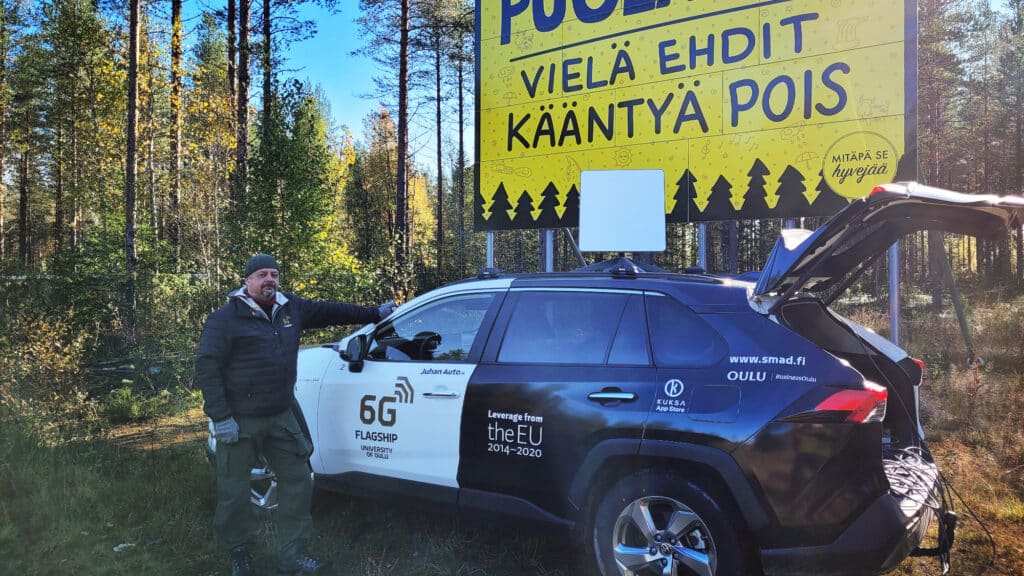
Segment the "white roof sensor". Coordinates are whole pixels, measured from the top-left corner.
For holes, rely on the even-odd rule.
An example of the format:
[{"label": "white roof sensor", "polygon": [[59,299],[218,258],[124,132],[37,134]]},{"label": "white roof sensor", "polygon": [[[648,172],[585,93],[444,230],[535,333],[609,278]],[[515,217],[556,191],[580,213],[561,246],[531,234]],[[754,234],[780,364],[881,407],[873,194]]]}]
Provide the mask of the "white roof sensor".
[{"label": "white roof sensor", "polygon": [[665,199],[664,174],[662,170],[586,170],[581,172],[579,230],[580,251],[597,252],[660,252],[665,250]]}]

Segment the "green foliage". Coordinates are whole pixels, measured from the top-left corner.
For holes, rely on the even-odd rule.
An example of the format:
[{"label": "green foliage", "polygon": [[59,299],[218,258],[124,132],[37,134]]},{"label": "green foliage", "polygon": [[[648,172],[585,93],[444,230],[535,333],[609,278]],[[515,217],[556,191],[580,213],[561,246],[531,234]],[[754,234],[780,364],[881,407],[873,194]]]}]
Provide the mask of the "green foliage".
[{"label": "green foliage", "polygon": [[164,389],[156,393],[136,390],[128,381],[121,387],[111,391],[100,403],[99,410],[109,423],[116,424],[134,423],[151,421],[159,417],[172,415],[201,406],[202,400],[201,393],[196,390],[187,390],[179,388],[174,392]]},{"label": "green foliage", "polygon": [[130,386],[124,386],[109,393],[101,404],[101,412],[112,424],[119,424],[150,419],[156,413],[157,405],[148,399],[144,399],[137,396]]},{"label": "green foliage", "polygon": [[243,255],[262,252],[275,254],[282,266],[282,274],[305,270],[328,257],[329,252],[337,250],[337,200],[341,179],[341,160],[330,148],[326,110],[323,103],[304,84],[290,81],[283,92],[276,94],[264,109],[259,130],[260,138],[257,155],[253,159],[253,176],[239,241]]},{"label": "green foliage", "polygon": [[56,426],[58,431],[62,423],[75,420],[89,421],[93,413],[87,401],[86,382],[81,368],[82,360],[92,343],[89,333],[76,330],[73,311],[68,311],[63,315],[42,314],[37,310],[13,309],[11,314],[4,314],[4,337],[0,338],[0,410],[8,411],[32,429],[41,430]]}]

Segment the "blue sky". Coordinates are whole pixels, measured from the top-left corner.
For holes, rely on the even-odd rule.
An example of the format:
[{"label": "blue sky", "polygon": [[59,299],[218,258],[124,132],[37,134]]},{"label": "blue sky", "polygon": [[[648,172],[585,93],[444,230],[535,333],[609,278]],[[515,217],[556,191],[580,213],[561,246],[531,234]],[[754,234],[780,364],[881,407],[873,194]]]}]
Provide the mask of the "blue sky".
[{"label": "blue sky", "polygon": [[[373,77],[392,72],[379,70],[376,64],[367,58],[351,54],[364,44],[354,19],[360,15],[356,0],[339,0],[340,9],[333,13],[310,3],[300,5],[299,10],[301,18],[313,20],[317,23],[317,34],[311,39],[291,43],[282,56],[286,59],[280,79],[296,78],[321,88],[329,101],[333,126],[337,128],[346,125],[357,140],[363,140],[363,119],[380,107],[379,100],[369,96],[375,89]],[[432,108],[422,110],[410,126],[411,153],[419,168],[430,174],[436,174],[436,167]],[[197,26],[199,13],[204,10],[223,9],[222,0],[201,0],[196,4],[185,2],[186,30]],[[472,109],[470,104],[466,113],[467,129],[464,137],[470,162],[473,156],[472,149],[473,144]],[[259,108],[259,77],[254,77],[251,101]],[[455,138],[450,132],[455,120],[454,113],[445,118],[447,126],[445,138]],[[446,164],[450,163],[451,153],[447,148],[444,152]],[[254,19],[260,5],[254,1],[252,10]],[[472,90],[472,74],[467,77],[467,89]],[[195,39],[185,36],[190,49]],[[164,16],[169,19],[169,9]]]},{"label": "blue sky", "polygon": [[[366,97],[375,91],[374,76],[397,73],[390,70],[381,70],[371,59],[351,54],[363,45],[355,19],[360,15],[357,4],[354,0],[341,0],[341,10],[333,14],[312,4],[303,5],[300,9],[301,16],[317,21],[317,34],[311,39],[289,45],[286,55],[288,75],[321,87],[327,96],[335,126],[347,125],[357,140],[363,140],[363,122],[367,115],[379,109],[380,103],[376,98]],[[436,175],[435,130],[432,104],[421,107],[410,123],[410,152],[419,169],[431,175]],[[464,138],[468,161],[472,163],[474,139],[472,95],[467,93],[466,127]],[[447,104],[443,139],[452,140],[456,138],[453,128],[457,120],[452,102]],[[453,144],[446,142],[443,151],[445,164],[450,166],[454,155]],[[471,93],[473,84],[472,70],[467,72],[466,87]],[[397,110],[391,110],[392,114],[397,115]]]},{"label": "blue sky", "polygon": [[321,87],[330,101],[335,126],[347,125],[358,140],[362,137],[363,118],[380,106],[376,100],[362,97],[374,91],[373,77],[380,74],[373,62],[363,57],[350,55],[363,44],[354,20],[359,15],[355,2],[342,2],[343,6],[339,13],[332,14],[319,7],[307,5],[301,8],[302,15],[317,22],[318,33],[312,39],[294,43],[289,48],[286,55],[288,62],[286,67],[295,71],[288,74]]}]

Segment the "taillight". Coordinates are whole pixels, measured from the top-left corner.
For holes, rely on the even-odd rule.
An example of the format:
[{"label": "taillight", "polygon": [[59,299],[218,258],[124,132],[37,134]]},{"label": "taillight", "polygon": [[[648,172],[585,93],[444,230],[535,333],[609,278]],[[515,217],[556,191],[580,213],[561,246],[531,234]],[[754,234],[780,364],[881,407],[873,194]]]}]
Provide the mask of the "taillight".
[{"label": "taillight", "polygon": [[888,391],[886,387],[866,381],[863,389],[845,389],[837,391],[816,406],[814,411],[818,413],[828,412],[845,422],[858,423],[880,422],[885,419]]},{"label": "taillight", "polygon": [[878,193],[885,192],[888,190],[883,186],[877,186],[872,189],[872,190],[868,196],[872,196]]},{"label": "taillight", "polygon": [[923,360],[916,358],[911,358],[911,359],[919,368],[923,377],[925,373],[925,364]]}]

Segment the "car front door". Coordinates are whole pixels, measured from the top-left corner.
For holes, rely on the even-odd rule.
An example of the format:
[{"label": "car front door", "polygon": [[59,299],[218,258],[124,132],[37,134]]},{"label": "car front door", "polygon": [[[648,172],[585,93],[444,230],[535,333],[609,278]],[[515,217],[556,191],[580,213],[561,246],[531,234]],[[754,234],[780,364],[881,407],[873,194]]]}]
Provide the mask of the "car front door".
[{"label": "car front door", "polygon": [[490,325],[503,291],[481,291],[447,295],[395,313],[393,317],[377,326],[369,342],[369,353],[360,371],[353,371],[347,362],[340,362],[338,370],[329,370],[322,388],[319,404],[320,450],[323,465],[322,474],[329,476],[368,475],[415,481],[455,488],[459,454],[459,427],[466,387],[482,347],[481,336]]}]

